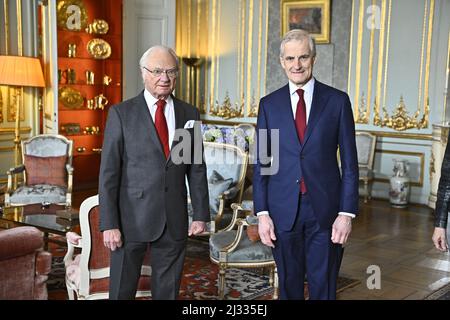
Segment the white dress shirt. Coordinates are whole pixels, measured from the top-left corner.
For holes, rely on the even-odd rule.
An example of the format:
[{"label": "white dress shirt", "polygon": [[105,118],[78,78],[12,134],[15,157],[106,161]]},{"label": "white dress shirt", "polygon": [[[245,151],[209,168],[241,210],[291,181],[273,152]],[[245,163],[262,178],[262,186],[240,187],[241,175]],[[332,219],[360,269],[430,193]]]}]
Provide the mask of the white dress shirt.
[{"label": "white dress shirt", "polygon": [[[174,105],[172,97],[171,98],[170,94],[166,100],[166,104],[164,109],[164,113],[168,127],[169,149],[171,148],[175,132],[175,118]],[[158,99],[152,96],[150,92],[146,88],[144,91],[144,97],[151,115],[153,122],[155,122],[155,116],[157,108],[156,102],[157,104]]]},{"label": "white dress shirt", "polygon": [[[308,122],[311,109],[314,90],[315,80],[313,76],[307,83],[300,88],[304,90],[304,98],[306,109],[306,120],[308,124]],[[294,121],[296,115],[298,100],[299,102],[299,95],[297,94],[298,86],[293,83],[294,82],[289,81],[289,89],[290,93],[291,105]],[[345,212],[339,212],[340,215],[351,216],[349,217],[354,218],[356,214]],[[264,215],[264,214],[268,215],[270,213],[267,211],[262,211],[257,213],[257,216]]]}]

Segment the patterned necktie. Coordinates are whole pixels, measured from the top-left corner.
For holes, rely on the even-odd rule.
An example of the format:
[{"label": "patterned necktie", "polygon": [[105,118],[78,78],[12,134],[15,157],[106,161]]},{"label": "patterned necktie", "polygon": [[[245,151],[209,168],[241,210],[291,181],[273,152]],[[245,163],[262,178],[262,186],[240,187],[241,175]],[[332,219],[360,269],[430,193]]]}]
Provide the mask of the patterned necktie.
[{"label": "patterned necktie", "polygon": [[166,120],[164,113],[164,108],[166,104],[166,100],[159,100],[156,102],[157,108],[155,115],[155,125],[164,153],[166,157],[167,158],[169,154],[168,129],[168,128]]},{"label": "patterned necktie", "polygon": [[[306,122],[306,107],[304,99],[304,91],[303,89],[299,89],[296,91],[299,96],[299,100],[297,104],[297,108],[296,112],[295,121],[296,130],[301,144],[303,144],[307,125]],[[305,183],[303,177],[300,182],[300,187],[302,195],[303,194],[307,191]]]}]

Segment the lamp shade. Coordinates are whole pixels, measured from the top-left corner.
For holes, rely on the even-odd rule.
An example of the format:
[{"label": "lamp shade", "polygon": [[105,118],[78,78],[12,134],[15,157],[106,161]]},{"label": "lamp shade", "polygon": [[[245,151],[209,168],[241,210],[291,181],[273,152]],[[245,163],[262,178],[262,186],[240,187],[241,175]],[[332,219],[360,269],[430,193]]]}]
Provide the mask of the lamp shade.
[{"label": "lamp shade", "polygon": [[0,85],[28,86],[31,87],[44,87],[45,85],[41,64],[39,59],[34,57],[16,56],[4,56],[0,55]]}]

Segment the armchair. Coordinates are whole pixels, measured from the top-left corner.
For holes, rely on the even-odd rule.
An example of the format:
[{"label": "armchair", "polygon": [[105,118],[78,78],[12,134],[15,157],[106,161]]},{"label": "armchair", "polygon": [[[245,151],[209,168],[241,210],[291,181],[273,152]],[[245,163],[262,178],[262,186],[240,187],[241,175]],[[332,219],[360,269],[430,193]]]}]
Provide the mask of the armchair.
[{"label": "armchair", "polygon": [[[213,233],[228,226],[231,221],[232,216],[232,212],[228,205],[234,202],[240,202],[242,198],[248,160],[248,155],[240,148],[232,145],[213,142],[204,142],[204,157],[207,168],[207,174],[211,220],[208,224],[208,229],[207,233]],[[189,222],[192,222],[193,209],[189,202],[188,206],[189,218]]]},{"label": "armchair", "polygon": [[[22,159],[23,165],[13,168],[7,171],[8,181],[5,196],[5,207],[16,206],[46,202],[63,205],[71,206],[72,198],[73,169],[72,164],[72,150],[73,142],[62,135],[44,134],[32,137],[26,141],[22,141]],[[23,174],[23,184],[14,190],[13,181],[14,175]]]},{"label": "armchair", "polygon": [[[80,206],[79,218],[81,230],[81,236],[72,231],[66,234],[68,248],[64,260],[66,271],[66,286],[70,300],[74,300],[76,295],[77,300],[109,299],[109,279],[110,251],[103,244],[103,237],[99,227],[99,220],[100,216],[98,195],[86,198]],[[136,297],[151,297],[150,284],[151,268],[149,262],[149,251],[147,251],[142,269],[137,292]],[[75,248],[80,248],[82,253],[75,255]]]},{"label": "armchair", "polygon": [[356,132],[356,144],[358,157],[359,175],[359,180],[364,183],[364,203],[367,203],[367,200],[371,198],[371,192],[373,180],[373,168],[374,158],[376,143],[376,136],[370,133],[366,132]]},{"label": "armchair", "polygon": [[43,250],[44,241],[43,238],[43,233],[36,228],[27,226],[28,227],[18,227],[0,231],[0,300],[46,300],[48,296],[46,281],[51,268],[51,254]]},{"label": "armchair", "polygon": [[226,229],[211,235],[209,240],[210,252],[210,260],[214,263],[219,265],[218,294],[220,300],[224,298],[226,285],[225,280],[226,269],[231,268],[270,268],[269,284],[274,287],[273,299],[278,299],[278,280],[276,266],[272,253],[271,248],[265,245],[258,239],[253,239],[249,230],[250,226],[256,227],[257,231],[258,218],[252,214],[252,202],[248,201],[241,204],[232,203],[233,213],[232,223]]}]

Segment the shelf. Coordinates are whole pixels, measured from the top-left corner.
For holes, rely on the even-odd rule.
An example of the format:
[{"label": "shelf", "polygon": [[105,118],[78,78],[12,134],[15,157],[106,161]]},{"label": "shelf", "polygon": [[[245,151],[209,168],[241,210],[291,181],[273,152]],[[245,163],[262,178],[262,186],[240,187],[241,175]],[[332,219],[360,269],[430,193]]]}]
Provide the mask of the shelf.
[{"label": "shelf", "polygon": [[93,111],[97,112],[99,111],[101,112],[105,111],[105,109],[101,110],[102,109],[94,109],[96,110],[92,109],[83,108],[77,109],[69,109],[65,107],[61,107],[60,106],[59,111],[64,112],[69,111],[67,112],[71,112],[78,111],[76,112],[85,111]]},{"label": "shelf", "polygon": [[96,59],[92,57],[88,58],[82,57],[76,57],[72,58],[60,56],[59,58],[58,56],[58,60],[62,61],[60,60],[66,61],[64,60],[73,61],[79,60],[82,61],[101,62],[103,62],[112,61],[121,63],[121,59],[113,58],[100,59]]},{"label": "shelf", "polygon": [[65,132],[59,132],[68,138],[69,139],[73,138],[86,137],[101,137],[104,135],[100,134],[96,135],[83,134],[79,134],[75,135],[76,134],[70,134],[70,135],[63,133]]},{"label": "shelf", "polygon": [[96,84],[76,83],[72,84],[60,83],[58,84],[59,88],[67,86],[75,86],[92,87],[102,87],[106,88],[110,87],[112,88],[117,87],[121,87],[121,83],[112,84],[108,85],[100,84],[96,83]]}]

